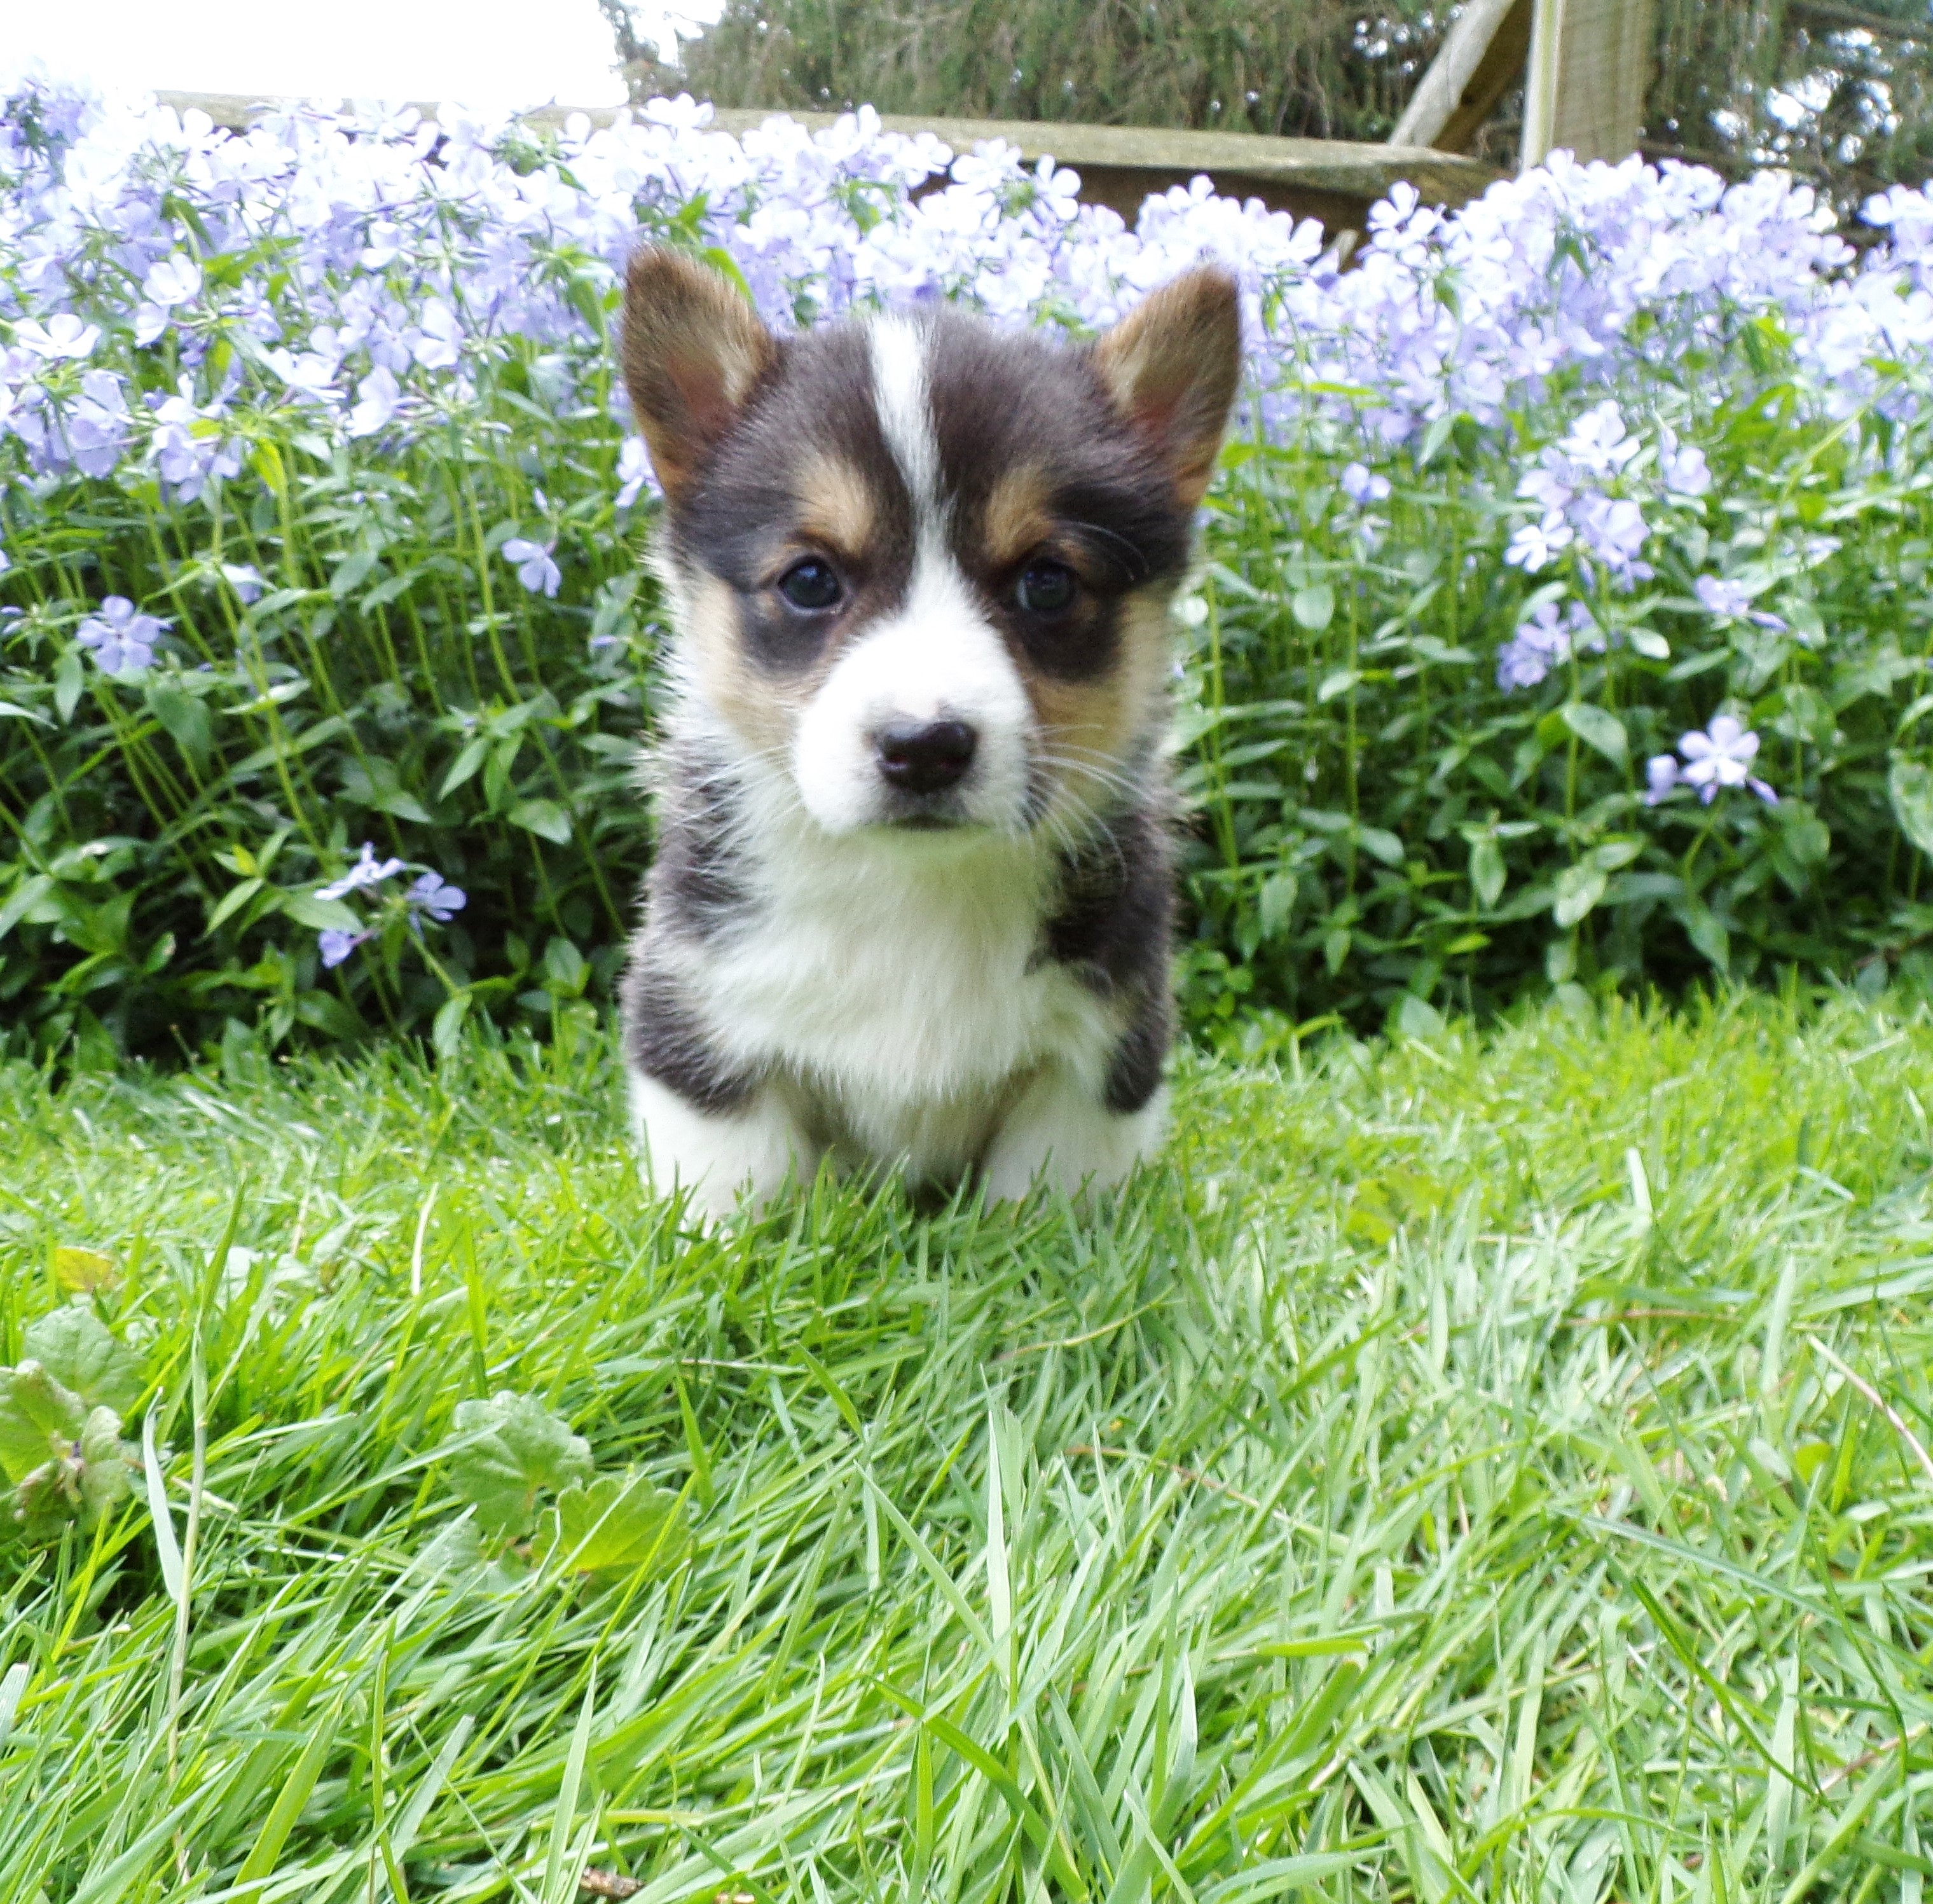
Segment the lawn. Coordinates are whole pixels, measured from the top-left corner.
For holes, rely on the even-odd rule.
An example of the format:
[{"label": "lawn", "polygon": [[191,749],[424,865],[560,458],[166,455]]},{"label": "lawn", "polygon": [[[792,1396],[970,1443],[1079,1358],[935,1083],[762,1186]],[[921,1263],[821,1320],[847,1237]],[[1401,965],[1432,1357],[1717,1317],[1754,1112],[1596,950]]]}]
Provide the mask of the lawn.
[{"label": "lawn", "polygon": [[[468,1041],[437,1069],[395,1049],[170,1076],[0,1075],[0,1355],[76,1289],[127,1349],[132,1492],[86,1535],[0,1548],[0,1899],[575,1898],[582,1866],[643,1880],[639,1898],[1492,1899],[1919,1899],[1933,1858],[1916,1820],[1933,1784],[1931,1190],[1933,1015],[1900,1000],[1802,1006],[1762,997],[1679,1015],[1613,1006],[1376,1048],[1337,1038],[1275,1074],[1189,1061],[1170,1157],[1098,1223],[1050,1207],[979,1217],[834,1187],[714,1238],[645,1201],[626,1160],[611,1045],[595,1032],[547,1048]],[[545,1409],[584,1437],[599,1475],[649,1477],[651,1538],[614,1556],[540,1518],[543,1472],[584,1464]],[[526,1458],[528,1515],[468,1505],[484,1445]],[[516,1447],[499,1417],[458,1406],[506,1392],[532,1398]],[[149,1421],[171,1539],[158,1543],[140,1432]]]}]

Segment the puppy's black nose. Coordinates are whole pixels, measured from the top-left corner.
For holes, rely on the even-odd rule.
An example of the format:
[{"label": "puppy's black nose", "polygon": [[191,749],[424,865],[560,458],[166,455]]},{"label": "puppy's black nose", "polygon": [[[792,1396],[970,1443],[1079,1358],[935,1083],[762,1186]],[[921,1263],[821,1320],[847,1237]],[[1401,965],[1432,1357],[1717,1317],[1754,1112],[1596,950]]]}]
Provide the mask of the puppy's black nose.
[{"label": "puppy's black nose", "polygon": [[880,729],[875,738],[880,772],[887,782],[900,790],[916,794],[936,793],[954,785],[963,776],[973,759],[978,740],[975,729],[963,721],[948,719],[924,723],[899,723]]}]

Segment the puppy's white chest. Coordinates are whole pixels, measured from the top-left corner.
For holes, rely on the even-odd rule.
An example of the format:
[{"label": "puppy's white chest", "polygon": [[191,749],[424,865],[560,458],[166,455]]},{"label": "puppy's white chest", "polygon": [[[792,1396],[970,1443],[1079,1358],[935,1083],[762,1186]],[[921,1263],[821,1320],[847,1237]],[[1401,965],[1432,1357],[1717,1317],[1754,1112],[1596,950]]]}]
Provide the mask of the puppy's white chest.
[{"label": "puppy's white chest", "polygon": [[1106,1041],[1104,1007],[1063,967],[1040,959],[1042,877],[1033,859],[989,850],[923,864],[897,841],[864,852],[843,841],[837,852],[768,863],[756,921],[706,959],[701,978],[717,1035],[738,1060],[791,1081],[831,1138],[875,1155],[903,1156],[921,1170],[957,1171],[970,1164],[1018,1084],[1046,1057],[1097,1052]]}]

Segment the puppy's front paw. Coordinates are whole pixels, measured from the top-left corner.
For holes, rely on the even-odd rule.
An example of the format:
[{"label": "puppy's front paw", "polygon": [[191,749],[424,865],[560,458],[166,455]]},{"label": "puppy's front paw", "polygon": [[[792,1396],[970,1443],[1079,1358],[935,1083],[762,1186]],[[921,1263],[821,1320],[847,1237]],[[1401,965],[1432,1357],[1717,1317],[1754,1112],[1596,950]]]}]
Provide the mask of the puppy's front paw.
[{"label": "puppy's front paw", "polygon": [[713,1223],[731,1214],[742,1196],[756,1207],[768,1199],[790,1177],[810,1177],[817,1157],[790,1114],[770,1089],[759,1091],[744,1108],[721,1115],[705,1112],[655,1078],[635,1070],[630,1075],[631,1105],[645,1182],[657,1194],[668,1196],[681,1189],[687,1193],[690,1211],[702,1221]]},{"label": "puppy's front paw", "polygon": [[1062,1067],[1050,1066],[1034,1080],[1003,1122],[986,1154],[982,1172],[983,1194],[987,1202],[1019,1201],[1039,1182],[1077,1196],[1095,1195],[1120,1183],[1137,1163],[1152,1157],[1159,1147],[1165,1123],[1167,1092],[1158,1090],[1139,1109],[1124,1114],[1114,1112]]}]

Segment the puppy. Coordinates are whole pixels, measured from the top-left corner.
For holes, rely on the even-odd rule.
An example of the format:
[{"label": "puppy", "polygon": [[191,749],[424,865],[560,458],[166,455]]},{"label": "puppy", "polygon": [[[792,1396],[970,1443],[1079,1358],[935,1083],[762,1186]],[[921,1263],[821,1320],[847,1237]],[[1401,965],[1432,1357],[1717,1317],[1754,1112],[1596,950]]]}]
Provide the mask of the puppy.
[{"label": "puppy", "polygon": [[714,1217],[819,1166],[887,1166],[918,1185],[976,1181],[991,1199],[1019,1198],[1040,1178],[1072,1192],[1113,1185],[1160,1141],[1171,1006],[1171,850],[1163,744],[1171,660],[1167,616],[1234,396],[1240,357],[1237,288],[1226,272],[1202,268],[1169,283],[1090,348],[1068,348],[945,309],[880,315],[776,338],[725,279],[678,253],[644,250],[629,268],[622,370],[666,504],[654,558],[675,626],[672,698],[655,763],[659,844],[622,995],[631,1099],[648,1178]]}]

